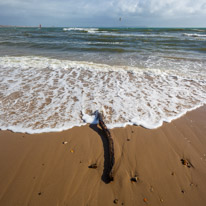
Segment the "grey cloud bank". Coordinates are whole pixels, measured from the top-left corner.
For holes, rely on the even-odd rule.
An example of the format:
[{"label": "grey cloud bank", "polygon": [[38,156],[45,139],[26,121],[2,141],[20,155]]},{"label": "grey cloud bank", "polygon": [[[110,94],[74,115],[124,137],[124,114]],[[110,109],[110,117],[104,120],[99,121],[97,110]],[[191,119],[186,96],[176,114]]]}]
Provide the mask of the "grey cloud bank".
[{"label": "grey cloud bank", "polygon": [[[40,23],[46,26],[104,26],[147,26],[184,27],[206,27],[206,0],[198,0],[194,1],[190,0],[100,0],[75,0],[5,0],[0,0],[0,25],[16,25],[35,26]],[[119,17],[122,17],[122,22],[119,21]]]}]

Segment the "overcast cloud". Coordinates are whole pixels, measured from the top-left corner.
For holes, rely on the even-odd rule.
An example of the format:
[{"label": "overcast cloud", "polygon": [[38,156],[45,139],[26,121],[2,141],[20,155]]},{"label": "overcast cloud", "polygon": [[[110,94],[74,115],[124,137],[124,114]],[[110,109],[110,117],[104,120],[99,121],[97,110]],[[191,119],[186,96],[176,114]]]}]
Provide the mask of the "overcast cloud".
[{"label": "overcast cloud", "polygon": [[[37,25],[40,23],[46,26],[169,26],[202,27],[206,27],[206,0],[131,0],[0,0],[0,24],[5,25]],[[122,21],[118,21],[121,16]]]}]

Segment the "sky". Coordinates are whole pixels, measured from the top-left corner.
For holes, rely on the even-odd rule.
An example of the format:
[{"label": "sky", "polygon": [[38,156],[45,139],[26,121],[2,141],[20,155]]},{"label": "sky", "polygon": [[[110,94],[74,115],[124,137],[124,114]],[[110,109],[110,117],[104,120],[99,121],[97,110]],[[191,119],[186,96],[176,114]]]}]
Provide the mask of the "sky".
[{"label": "sky", "polygon": [[32,26],[37,26],[40,24],[44,26],[79,27],[206,27],[206,0],[0,0],[0,25]]}]

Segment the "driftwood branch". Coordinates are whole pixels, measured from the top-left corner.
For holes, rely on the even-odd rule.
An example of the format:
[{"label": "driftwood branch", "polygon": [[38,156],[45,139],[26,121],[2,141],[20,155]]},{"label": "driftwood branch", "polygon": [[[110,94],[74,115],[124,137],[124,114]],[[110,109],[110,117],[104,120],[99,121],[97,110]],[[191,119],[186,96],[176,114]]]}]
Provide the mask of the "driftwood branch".
[{"label": "driftwood branch", "polygon": [[112,137],[110,132],[104,122],[102,116],[99,112],[97,112],[97,116],[99,120],[99,125],[103,131],[108,143],[107,146],[108,144],[108,156],[109,160],[108,163],[108,167],[106,171],[106,172],[105,176],[106,175],[109,182],[112,181],[113,181],[114,177],[113,176],[113,167],[115,162],[114,153],[114,145]]}]

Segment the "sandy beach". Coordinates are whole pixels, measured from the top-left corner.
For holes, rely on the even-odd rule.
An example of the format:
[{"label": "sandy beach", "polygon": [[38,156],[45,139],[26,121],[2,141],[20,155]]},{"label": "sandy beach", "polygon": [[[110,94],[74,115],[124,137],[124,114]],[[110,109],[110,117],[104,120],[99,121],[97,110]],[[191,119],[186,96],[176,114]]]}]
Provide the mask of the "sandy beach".
[{"label": "sandy beach", "polygon": [[[182,117],[169,123],[165,123],[161,128],[151,130],[136,126],[129,126],[110,130],[114,141],[114,152],[115,156],[114,175],[114,181],[107,183],[104,178],[104,173],[106,157],[105,153],[106,149],[104,135],[98,127],[89,125],[80,127],[75,127],[67,131],[53,133],[31,134],[15,133],[8,131],[0,131],[0,205],[4,206],[23,205],[37,206],[70,205],[86,205],[90,206],[113,205],[139,205],[192,206],[196,205],[201,206],[206,205],[206,105],[194,111],[189,112]],[[96,164],[98,168],[88,168],[92,164]],[[130,181],[132,177],[136,181]]]}]

